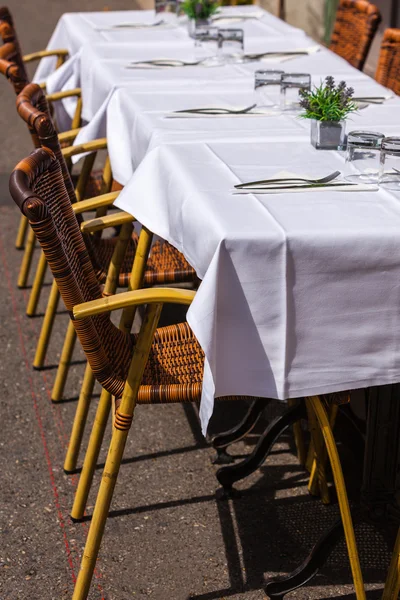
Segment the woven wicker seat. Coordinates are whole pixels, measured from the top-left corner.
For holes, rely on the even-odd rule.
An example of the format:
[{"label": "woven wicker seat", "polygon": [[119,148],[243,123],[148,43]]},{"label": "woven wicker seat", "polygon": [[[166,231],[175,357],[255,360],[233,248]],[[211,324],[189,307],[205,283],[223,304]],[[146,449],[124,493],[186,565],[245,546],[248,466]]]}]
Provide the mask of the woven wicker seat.
[{"label": "woven wicker seat", "polygon": [[372,42],[381,18],[378,8],[366,0],[340,0],[338,8],[330,45],[330,49],[345,59],[353,66],[362,71],[365,62]]},{"label": "woven wicker seat", "polygon": [[396,94],[400,95],[400,29],[386,29],[382,41],[378,65],[375,77],[378,83],[393,90]]}]

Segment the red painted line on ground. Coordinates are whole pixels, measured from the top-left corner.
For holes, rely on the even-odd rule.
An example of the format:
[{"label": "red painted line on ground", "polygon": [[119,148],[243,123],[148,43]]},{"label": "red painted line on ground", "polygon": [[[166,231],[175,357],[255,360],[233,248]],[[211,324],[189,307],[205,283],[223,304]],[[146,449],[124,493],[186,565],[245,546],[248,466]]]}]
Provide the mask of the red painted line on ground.
[{"label": "red painted line on ground", "polygon": [[[61,447],[66,450],[68,445],[69,439],[68,435],[66,433],[64,423],[61,412],[60,407],[51,402],[51,396],[50,383],[45,372],[42,371],[41,374],[45,387],[46,392],[52,409],[53,418],[55,422]],[[38,339],[39,333],[38,329],[32,319],[29,319],[29,322],[31,330],[34,334],[35,338]],[[77,475],[73,474],[67,479],[75,489],[77,486],[78,480]],[[94,574],[96,579],[102,579],[102,574],[95,567]],[[87,536],[88,530],[87,522],[82,522],[81,525],[85,533],[85,537]],[[99,582],[97,582],[97,586],[100,593],[103,594],[104,590]],[[23,290],[24,300],[26,305],[28,299],[26,290]],[[100,600],[106,600],[103,596]],[[79,563],[79,557],[77,557],[78,565]]]},{"label": "red painted line on ground", "polygon": [[58,491],[54,476],[53,467],[44,431],[43,424],[39,409],[37,398],[34,389],[34,384],[30,372],[31,367],[28,359],[23,338],[22,329],[13,288],[7,262],[3,244],[0,237],[0,252],[5,273],[12,304],[12,308],[16,322],[21,349],[26,368],[29,385],[35,414],[41,438],[46,461],[53,495],[63,539],[73,582],[75,584],[76,578],[68,539],[65,528],[65,523],[60,504]]}]

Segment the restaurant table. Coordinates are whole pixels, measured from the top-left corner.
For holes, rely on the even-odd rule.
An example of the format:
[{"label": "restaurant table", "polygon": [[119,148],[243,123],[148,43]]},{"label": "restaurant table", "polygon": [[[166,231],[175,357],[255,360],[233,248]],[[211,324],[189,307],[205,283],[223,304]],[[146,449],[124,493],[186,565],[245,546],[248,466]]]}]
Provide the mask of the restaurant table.
[{"label": "restaurant table", "polygon": [[[178,42],[187,43],[189,39],[185,17],[179,19],[179,27],[174,27],[167,29],[154,28],[140,29],[126,29],[122,28],[108,30],[113,26],[125,23],[152,23],[166,17],[155,15],[154,10],[130,10],[125,11],[87,12],[66,13],[62,15],[55,29],[47,46],[48,50],[61,48],[66,48],[71,56],[75,55],[86,43],[93,44],[105,42],[112,44],[136,44],[140,46],[170,43],[174,44]],[[221,15],[228,15],[263,13],[262,19],[246,19],[234,25],[223,25],[227,27],[239,27],[243,29],[246,37],[267,39],[287,36],[305,36],[303,31],[288,24],[258,7],[251,6],[225,7],[221,8]],[[54,70],[56,63],[51,57],[42,60],[36,72],[35,76],[38,81],[46,79]]]},{"label": "restaurant table", "polygon": [[[331,188],[274,194],[238,194],[233,185],[246,181],[270,177],[284,171],[316,178],[344,168],[344,153],[315,150],[309,142],[309,122],[286,113],[263,116],[236,116],[231,118],[169,119],[167,113],[196,106],[250,106],[253,102],[254,70],[265,67],[310,73],[316,85],[328,74],[353,86],[357,96],[388,96],[383,105],[370,105],[347,119],[347,131],[360,128],[400,136],[400,99],[327,49],[286,61],[279,59],[218,67],[189,67],[165,69],[131,69],[128,63],[154,58],[177,58],[188,60],[198,56],[184,26],[160,30],[117,31],[99,30],[122,21],[156,19],[153,12],[92,13],[63,16],[48,47],[67,46],[72,57],[47,79],[49,92],[82,86],[84,127],[75,143],[107,134],[113,176],[125,186],[115,204],[133,215],[144,225],[179,249],[195,268],[202,282],[186,317],[206,355],[200,413],[204,433],[213,409],[214,396],[247,395],[284,400],[359,388],[370,388],[363,489],[364,513],[373,518],[400,520],[397,505],[400,413],[399,388],[400,374],[400,262],[399,258],[400,194],[378,188]],[[315,43],[302,32],[265,13],[262,19],[244,22],[246,52],[315,47]],[[270,597],[278,599],[310,578],[325,559],[342,530],[340,523],[323,539],[301,569],[281,584],[271,583],[267,588]],[[255,452],[265,456],[275,434],[291,423],[289,419],[266,430]],[[231,466],[219,479],[228,487],[243,475],[243,463]],[[51,61],[41,63],[38,79],[52,72]],[[62,105],[68,118],[74,107],[70,100]],[[291,419],[302,410],[292,407]]]}]

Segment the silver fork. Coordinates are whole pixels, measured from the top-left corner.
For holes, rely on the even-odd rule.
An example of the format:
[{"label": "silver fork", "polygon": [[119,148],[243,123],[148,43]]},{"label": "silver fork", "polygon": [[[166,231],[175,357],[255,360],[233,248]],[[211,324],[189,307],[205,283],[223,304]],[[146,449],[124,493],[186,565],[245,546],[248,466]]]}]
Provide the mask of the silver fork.
[{"label": "silver fork", "polygon": [[335,171],[329,175],[322,178],[316,179],[310,179],[297,177],[291,178],[282,178],[262,180],[244,183],[233,186],[238,189],[242,189],[251,186],[255,186],[263,184],[271,184],[278,183],[276,184],[291,182],[303,182],[313,184],[323,184],[328,183],[332,181],[338,177],[342,173],[339,171]]},{"label": "silver fork", "polygon": [[246,114],[258,105],[254,104],[250,106],[243,109],[235,110],[228,109],[224,108],[206,108],[190,109],[174,111],[174,114],[184,113],[201,114],[209,115],[228,114]]},{"label": "silver fork", "polygon": [[154,60],[138,61],[133,62],[128,66],[150,65],[164,67],[196,66],[206,62],[207,59],[202,59],[197,61],[191,62],[187,62],[179,60],[171,59],[152,59]]}]

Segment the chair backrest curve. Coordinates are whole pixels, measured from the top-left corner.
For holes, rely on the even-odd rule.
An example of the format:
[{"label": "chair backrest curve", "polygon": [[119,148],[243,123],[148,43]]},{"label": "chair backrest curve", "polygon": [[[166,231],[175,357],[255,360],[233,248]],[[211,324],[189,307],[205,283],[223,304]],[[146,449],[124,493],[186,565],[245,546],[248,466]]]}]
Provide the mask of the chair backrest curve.
[{"label": "chair backrest curve", "polygon": [[382,41],[377,70],[375,77],[377,82],[393,90],[396,94],[400,95],[400,29],[387,29],[384,33]]},{"label": "chair backrest curve", "polygon": [[[61,168],[53,152],[46,148],[36,149],[32,154],[17,165],[10,178],[10,193],[23,214],[27,217],[45,254],[48,263],[59,288],[64,303],[72,318],[72,310],[76,304],[100,298],[101,290],[98,282],[65,186]],[[75,328],[92,370],[102,386],[118,398],[122,393],[132,353],[132,338],[118,329],[112,324],[109,315],[106,314],[73,322]]]},{"label": "chair backrest curve", "polygon": [[340,0],[338,8],[330,45],[330,49],[345,59],[353,66],[360,70],[363,69],[369,50],[379,24],[381,20],[381,16],[378,8],[367,0]]},{"label": "chair backrest curve", "polygon": [[4,44],[9,42],[14,43],[16,51],[14,61],[20,68],[23,75],[26,80],[28,80],[28,76],[25,67],[22,54],[21,49],[15,28],[11,13],[7,7],[3,6],[4,7],[0,7],[0,37]]}]

